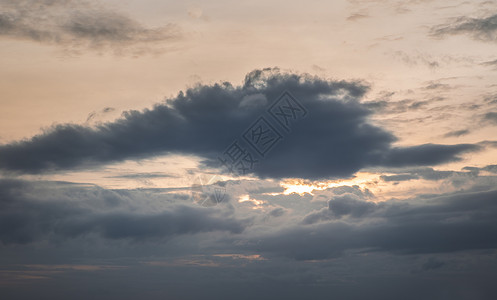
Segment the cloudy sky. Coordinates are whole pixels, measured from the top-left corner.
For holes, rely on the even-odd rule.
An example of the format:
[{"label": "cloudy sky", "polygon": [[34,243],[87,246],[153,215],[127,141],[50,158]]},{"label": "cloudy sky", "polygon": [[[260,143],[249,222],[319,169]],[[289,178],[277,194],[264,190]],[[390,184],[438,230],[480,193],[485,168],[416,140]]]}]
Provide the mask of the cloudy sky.
[{"label": "cloudy sky", "polygon": [[7,299],[234,299],[495,299],[497,292],[497,116],[497,1],[366,0],[308,1],[253,1],[87,0],[0,0],[0,297]]}]

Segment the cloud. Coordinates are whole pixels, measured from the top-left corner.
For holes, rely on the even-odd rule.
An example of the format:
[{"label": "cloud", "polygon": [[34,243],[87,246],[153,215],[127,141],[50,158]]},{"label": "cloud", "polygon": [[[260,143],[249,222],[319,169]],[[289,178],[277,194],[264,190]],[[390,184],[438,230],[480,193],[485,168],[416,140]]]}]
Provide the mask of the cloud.
[{"label": "cloud", "polygon": [[[434,55],[433,53],[414,51],[405,52],[405,51],[398,50],[396,51],[389,51],[384,54],[392,57],[397,60],[401,61],[410,66],[421,66],[423,65],[433,69],[447,67],[453,65],[467,66],[471,66],[475,64],[475,59],[469,56],[451,55],[447,54],[439,55]],[[435,80],[433,83],[437,83]],[[438,88],[435,85],[434,88]]]},{"label": "cloud", "polygon": [[396,59],[401,61],[411,66],[423,65],[427,66],[431,68],[436,68],[440,67],[440,62],[432,57],[430,54],[423,53],[409,54],[403,51],[393,51],[395,52],[391,52],[385,53],[389,56],[392,56]]},{"label": "cloud", "polygon": [[414,180],[418,179],[422,179],[432,181],[437,181],[446,179],[450,179],[454,180],[466,178],[473,178],[477,177],[478,173],[478,168],[466,167],[461,170],[463,171],[436,170],[432,168],[403,168],[399,169],[383,170],[387,173],[392,173],[396,175],[381,175],[380,177],[383,181],[390,182],[396,182]]},{"label": "cloud", "polygon": [[[387,166],[396,167],[434,165],[458,160],[463,153],[480,150],[480,146],[469,144],[446,145],[428,144],[406,147],[392,147],[396,137],[384,129],[368,123],[372,112],[359,100],[369,88],[360,82],[332,81],[305,74],[284,73],[277,69],[254,70],[248,74],[242,86],[234,86],[227,82],[211,85],[200,85],[183,92],[152,109],[125,112],[121,119],[93,127],[74,124],[57,125],[32,138],[0,146],[0,169],[13,172],[32,173],[93,167],[129,159],[137,159],[172,153],[201,156],[207,166],[220,167],[218,157],[236,140],[243,141],[242,135],[252,123],[263,115],[283,137],[265,158],[257,157],[258,162],[253,171],[256,176],[276,178],[296,177],[309,179],[349,176],[361,169],[370,166]],[[290,91],[307,111],[309,116],[295,121],[289,133],[268,114],[264,98],[271,102],[275,101],[286,90]]]},{"label": "cloud", "polygon": [[492,141],[484,140],[486,141],[482,141],[478,143],[480,145],[484,147],[488,147],[497,148],[497,141]]},{"label": "cloud", "polygon": [[473,172],[486,171],[487,171],[491,173],[496,173],[497,175],[497,165],[488,165],[486,166],[481,168],[475,167],[465,167],[462,169],[471,171]]},{"label": "cloud", "polygon": [[497,15],[494,15],[483,18],[479,18],[459,17],[453,22],[440,25],[431,28],[430,34],[434,37],[442,38],[448,35],[453,35],[464,34],[468,35],[474,39],[483,41],[496,42],[497,40]]},{"label": "cloud", "polygon": [[281,208],[282,207],[277,207],[279,208],[272,209],[269,213],[270,216],[273,217],[279,217],[285,214],[286,213],[285,209]]},{"label": "cloud", "polygon": [[424,89],[431,90],[448,90],[452,88],[449,84],[445,84],[440,82],[432,81],[431,80],[425,88],[424,86]]},{"label": "cloud", "polygon": [[[250,283],[243,299],[252,299],[262,292],[264,300],[278,298],[285,292],[285,299],[300,299],[310,294],[325,299],[331,295],[340,298],[363,299],[365,292],[372,290],[375,299],[395,299],[408,287],[420,289],[413,281],[429,282],[422,294],[410,295],[408,299],[439,295],[465,283],[450,299],[458,299],[460,292],[470,287],[493,296],[494,286],[491,280],[495,268],[497,191],[466,191],[444,195],[424,195],[404,201],[373,202],[374,198],[368,191],[355,186],[333,187],[329,203],[322,209],[328,216],[309,223],[302,222],[307,214],[295,207],[282,209],[247,210],[240,214],[243,204],[233,203],[235,213],[223,205],[209,208],[197,207],[171,202],[168,194],[123,190],[107,190],[93,186],[59,182],[31,182],[16,180],[1,180],[0,185],[0,222],[11,221],[0,225],[0,289],[4,295],[27,299],[46,290],[52,298],[69,297],[77,291],[84,299],[89,286],[94,290],[111,285],[105,297],[126,299],[144,295],[149,299],[164,299],[164,289],[186,299],[197,299],[204,294],[211,298],[219,298],[220,294],[212,291],[222,290],[221,298],[233,298]],[[308,202],[309,198],[287,195],[283,202],[307,207],[316,206]],[[248,220],[235,217],[249,211],[260,217]],[[124,290],[111,288],[117,282],[124,283]],[[378,293],[378,278],[382,278],[382,291]],[[398,288],[399,277],[405,280],[404,286]],[[398,289],[391,292],[392,281]],[[290,292],[296,281],[300,284]],[[19,284],[6,286],[6,282]],[[470,277],[476,282],[467,283]]]},{"label": "cloud", "polygon": [[360,218],[376,210],[378,205],[373,202],[365,201],[367,196],[361,192],[359,195],[356,193],[344,193],[340,195],[337,195],[328,201],[328,207],[317,212],[310,213],[304,217],[303,224],[312,224],[328,220],[337,220],[343,217],[348,216],[354,218]]},{"label": "cloud", "polygon": [[177,176],[165,173],[157,172],[153,172],[149,173],[134,173],[126,174],[111,176],[107,176],[107,178],[114,178],[133,179],[142,179],[161,178],[176,178]]},{"label": "cloud", "polygon": [[466,129],[462,129],[464,130],[459,130],[447,132],[448,133],[444,134],[444,137],[458,137],[469,134],[470,132],[470,130]]},{"label": "cloud", "polygon": [[419,146],[405,147],[402,148],[398,147],[392,148],[384,154],[379,156],[379,161],[376,162],[379,165],[395,167],[400,167],[420,165],[432,165],[459,160],[456,156],[460,154],[479,150],[479,146],[471,144],[443,145],[430,144],[417,145]]},{"label": "cloud", "polygon": [[414,179],[418,179],[420,178],[416,175],[410,174],[402,174],[398,175],[389,175],[391,176],[383,175],[379,177],[384,181],[388,182],[395,181],[393,182],[402,181],[408,181]]},{"label": "cloud", "polygon": [[[494,221],[497,216],[497,190],[474,192],[462,192],[438,196],[418,197],[402,202],[388,201],[390,202],[375,203],[352,197],[341,197],[332,199],[328,208],[308,215],[303,219],[303,225],[289,227],[257,237],[257,244],[251,245],[263,253],[273,253],[301,260],[315,260],[342,256],[345,251],[354,249],[369,252],[381,251],[402,254],[421,254],[446,253],[479,249],[497,249],[497,228]],[[327,210],[327,218],[323,217]]]},{"label": "cloud", "polygon": [[89,114],[87,118],[85,123],[88,124],[91,122],[95,121],[97,118],[102,116],[105,114],[107,114],[115,111],[115,108],[110,107],[106,107],[104,108],[98,112],[94,111]]},{"label": "cloud", "polygon": [[347,17],[347,21],[356,21],[360,19],[368,18],[370,16],[366,14],[356,13],[355,13],[351,14],[351,15]]},{"label": "cloud", "polygon": [[168,196],[138,191],[114,191],[92,186],[52,182],[35,182],[1,179],[0,184],[0,242],[5,245],[16,244],[27,244],[44,240],[65,240],[92,235],[111,240],[122,240],[141,241],[157,239],[167,240],[176,236],[187,235],[217,231],[223,231],[235,234],[240,233],[249,225],[247,219],[237,219],[229,212],[220,207],[208,209],[198,206],[189,206],[184,203],[166,205]]},{"label": "cloud", "polygon": [[484,114],[483,119],[485,121],[493,124],[497,124],[497,112],[488,112]]},{"label": "cloud", "polygon": [[490,66],[497,67],[497,58],[496,60],[488,61],[480,63],[481,65],[486,66]]},{"label": "cloud", "polygon": [[439,99],[432,99],[429,101],[425,100],[421,101],[417,101],[412,99],[405,99],[397,101],[385,100],[381,99],[379,100],[369,101],[364,103],[365,107],[366,107],[372,110],[376,113],[381,114],[397,114],[411,111],[415,111],[425,107],[432,102],[441,100]]},{"label": "cloud", "polygon": [[153,51],[160,51],[161,43],[173,41],[180,37],[178,28],[171,24],[161,27],[149,28],[124,14],[110,10],[94,1],[48,0],[0,0],[2,7],[0,14],[0,37],[33,41],[40,43],[60,46],[69,51],[77,52],[82,50],[111,51],[117,54],[138,54]]}]

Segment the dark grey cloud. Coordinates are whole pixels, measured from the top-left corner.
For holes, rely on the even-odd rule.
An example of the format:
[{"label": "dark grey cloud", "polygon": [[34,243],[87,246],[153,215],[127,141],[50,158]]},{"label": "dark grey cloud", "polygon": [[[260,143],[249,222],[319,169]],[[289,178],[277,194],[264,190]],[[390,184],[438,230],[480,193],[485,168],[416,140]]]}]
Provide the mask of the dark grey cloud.
[{"label": "dark grey cloud", "polygon": [[93,121],[98,117],[102,115],[110,113],[116,110],[114,109],[116,108],[109,107],[105,107],[100,111],[98,112],[94,111],[89,114],[86,120],[86,123],[88,123],[91,121]]},{"label": "dark grey cloud", "polygon": [[410,171],[412,172],[416,175],[426,180],[432,180],[436,181],[439,180],[444,179],[459,173],[456,171],[445,171],[435,170],[432,168],[420,168],[422,169],[417,169]]},{"label": "dark grey cloud", "polygon": [[479,149],[479,146],[471,144],[445,145],[428,144],[402,148],[399,147],[393,148],[379,157],[378,165],[399,167],[419,165],[433,165],[456,160],[457,155],[467,152],[475,151]]},{"label": "dark grey cloud", "polygon": [[133,179],[143,179],[162,178],[173,178],[178,177],[170,174],[169,174],[157,172],[153,173],[136,173],[117,175],[113,176],[109,176],[106,178],[114,178]]},{"label": "dark grey cloud", "polygon": [[462,169],[467,170],[474,172],[485,171],[486,171],[497,174],[497,165],[488,165],[486,166],[481,168],[475,167],[465,167]]},{"label": "dark grey cloud", "polygon": [[421,179],[432,181],[438,181],[447,179],[459,182],[459,180],[465,180],[478,177],[479,172],[478,168],[465,167],[460,171],[446,170],[442,171],[431,168],[409,168],[391,169],[383,170],[387,173],[392,173],[396,175],[381,175],[380,178],[387,182],[397,182]]},{"label": "dark grey cloud", "polygon": [[156,28],[149,28],[125,14],[111,10],[101,5],[96,1],[46,0],[1,0],[2,9],[0,13],[0,37],[27,40],[41,43],[61,46],[67,50],[75,52],[90,49],[101,51],[110,50],[117,54],[125,53],[138,54],[150,51],[162,51],[157,47],[162,42],[172,41],[180,37],[178,28],[171,24]]},{"label": "dark grey cloud", "polygon": [[491,15],[491,16],[480,18],[460,17],[451,22],[433,27],[430,32],[432,36],[437,37],[444,37],[448,35],[452,35],[465,34],[470,36],[474,39],[484,41],[497,42],[497,15]]},{"label": "dark grey cloud", "polygon": [[[205,208],[168,203],[169,197],[161,193],[147,193],[125,190],[108,190],[92,186],[58,182],[31,182],[15,180],[1,180],[0,185],[0,257],[0,294],[6,298],[31,299],[39,294],[51,299],[71,298],[75,294],[77,299],[132,299],[138,297],[164,300],[164,296],[185,299],[231,299],[237,297],[243,299],[300,299],[311,296],[315,299],[364,299],[364,293],[375,299],[396,299],[408,290],[413,290],[405,299],[438,299],[439,295],[450,295],[451,299],[466,299],[468,288],[480,299],[491,300],[495,292],[495,276],[497,191],[462,192],[445,195],[427,195],[405,201],[371,202],[375,199],[367,190],[346,186],[333,188],[334,195],[322,212],[322,218],[306,223],[301,210],[278,208],[257,212],[266,217],[251,225],[223,207]],[[288,195],[286,201],[301,202],[308,198]],[[243,206],[234,204],[237,210]]]},{"label": "dark grey cloud", "polygon": [[483,119],[483,120],[492,124],[497,124],[497,112],[488,112],[484,114]]},{"label": "dark grey cloud", "polygon": [[279,217],[285,214],[286,213],[285,209],[284,209],[280,207],[277,208],[273,209],[269,212],[269,214],[270,216],[275,217]]},{"label": "dark grey cloud", "polygon": [[497,190],[487,191],[459,193],[437,196],[429,196],[414,198],[409,201],[375,203],[351,197],[341,197],[330,200],[329,208],[307,215],[304,219],[304,225],[294,226],[270,233],[263,237],[259,237],[253,247],[264,253],[275,253],[296,259],[311,260],[342,256],[345,251],[356,249],[367,252],[382,251],[403,254],[447,253],[480,249],[497,249],[497,228],[495,221],[497,214]]},{"label": "dark grey cloud", "polygon": [[346,216],[354,218],[360,218],[372,212],[377,209],[377,203],[365,201],[367,196],[359,190],[355,190],[360,192],[360,194],[347,192],[336,196],[332,199],[328,201],[328,207],[317,212],[313,212],[305,216],[302,222],[304,224],[312,224],[328,220],[336,220]]},{"label": "dark grey cloud", "polygon": [[419,176],[411,174],[402,174],[398,175],[383,175],[379,177],[384,181],[388,182],[395,181],[393,182],[400,181],[408,181],[414,179],[419,179]]},{"label": "dark grey cloud", "polygon": [[229,212],[220,207],[208,209],[198,206],[171,203],[164,208],[164,204],[175,201],[167,200],[172,196],[157,195],[140,191],[108,190],[93,186],[51,182],[35,182],[1,179],[0,184],[0,242],[5,245],[16,244],[25,244],[47,240],[62,241],[92,235],[96,235],[106,239],[140,241],[153,239],[166,240],[177,236],[218,231],[240,233],[249,225],[248,220],[237,219]]},{"label": "dark grey cloud", "polygon": [[308,111],[308,117],[296,121],[289,134],[275,123],[284,138],[274,147],[264,160],[260,160],[253,172],[260,177],[280,178],[284,177],[317,178],[349,176],[360,169],[370,166],[389,166],[396,167],[434,165],[459,160],[463,153],[480,150],[481,146],[468,144],[446,145],[429,144],[406,147],[392,147],[397,137],[384,129],[368,123],[372,112],[359,101],[368,88],[360,82],[332,81],[305,74],[284,73],[276,69],[255,70],[248,74],[242,86],[234,86],[227,82],[208,86],[201,85],[183,92],[152,109],[125,112],[121,119],[93,127],[74,124],[57,125],[34,137],[0,146],[0,169],[9,172],[38,173],[50,171],[93,167],[126,159],[137,159],[170,153],[193,154],[205,158],[205,165],[219,166],[218,156],[236,139],[242,140],[241,135],[260,115],[272,120],[266,113],[267,105],[279,97],[284,90],[290,91]]},{"label": "dark grey cloud", "polygon": [[483,166],[482,170],[487,171],[494,173],[497,173],[497,165],[488,165],[484,167]]},{"label": "dark grey cloud", "polygon": [[488,147],[497,148],[497,141],[491,141],[485,140],[487,141],[482,141],[478,143],[480,145],[484,147]]}]

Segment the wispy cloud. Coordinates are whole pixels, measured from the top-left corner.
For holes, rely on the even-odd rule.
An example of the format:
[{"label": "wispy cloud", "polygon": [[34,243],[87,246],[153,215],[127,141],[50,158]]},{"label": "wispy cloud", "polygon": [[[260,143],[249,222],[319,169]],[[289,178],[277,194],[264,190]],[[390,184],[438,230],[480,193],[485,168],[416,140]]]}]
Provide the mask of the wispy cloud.
[{"label": "wispy cloud", "polygon": [[496,60],[486,61],[481,63],[481,65],[486,66],[494,67],[494,69],[497,69],[497,58]]},{"label": "wispy cloud", "polygon": [[159,52],[171,41],[178,39],[181,35],[178,27],[172,24],[168,24],[162,27],[150,28],[127,15],[107,8],[94,1],[50,0],[0,0],[2,7],[0,14],[0,37],[25,40],[59,46],[68,51],[79,52],[86,50],[92,50],[101,52],[110,51],[116,54],[138,54],[148,52]]},{"label": "wispy cloud", "polygon": [[365,14],[358,13],[354,13],[347,17],[348,22],[349,21],[355,21],[366,18],[369,18],[369,15]]},{"label": "wispy cloud", "polygon": [[448,35],[455,35],[464,34],[468,35],[474,39],[484,41],[497,42],[497,14],[486,17],[479,18],[461,17],[455,19],[454,21],[432,27],[430,33],[434,37],[442,38]]},{"label": "wispy cloud", "polygon": [[470,132],[470,130],[468,129],[461,129],[463,130],[458,130],[447,132],[448,133],[444,134],[444,137],[458,137],[469,134]]}]

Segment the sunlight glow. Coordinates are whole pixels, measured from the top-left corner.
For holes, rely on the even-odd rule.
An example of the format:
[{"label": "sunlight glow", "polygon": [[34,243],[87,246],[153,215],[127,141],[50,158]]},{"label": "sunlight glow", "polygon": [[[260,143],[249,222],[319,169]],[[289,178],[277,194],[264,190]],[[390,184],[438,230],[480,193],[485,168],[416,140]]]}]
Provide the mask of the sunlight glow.
[{"label": "sunlight glow", "polygon": [[325,190],[329,188],[344,186],[358,186],[361,188],[368,188],[371,186],[376,184],[378,180],[378,175],[372,173],[360,172],[354,177],[347,179],[334,180],[326,181],[313,181],[298,179],[288,179],[281,182],[280,184],[285,190],[282,194],[287,195],[294,193],[301,195],[303,195],[306,193],[313,195],[313,191],[318,191]]},{"label": "sunlight glow", "polygon": [[239,203],[248,202],[252,203],[255,206],[251,208],[253,209],[262,209],[262,206],[265,202],[261,200],[251,199],[249,195],[247,194],[240,196],[238,201]]}]

